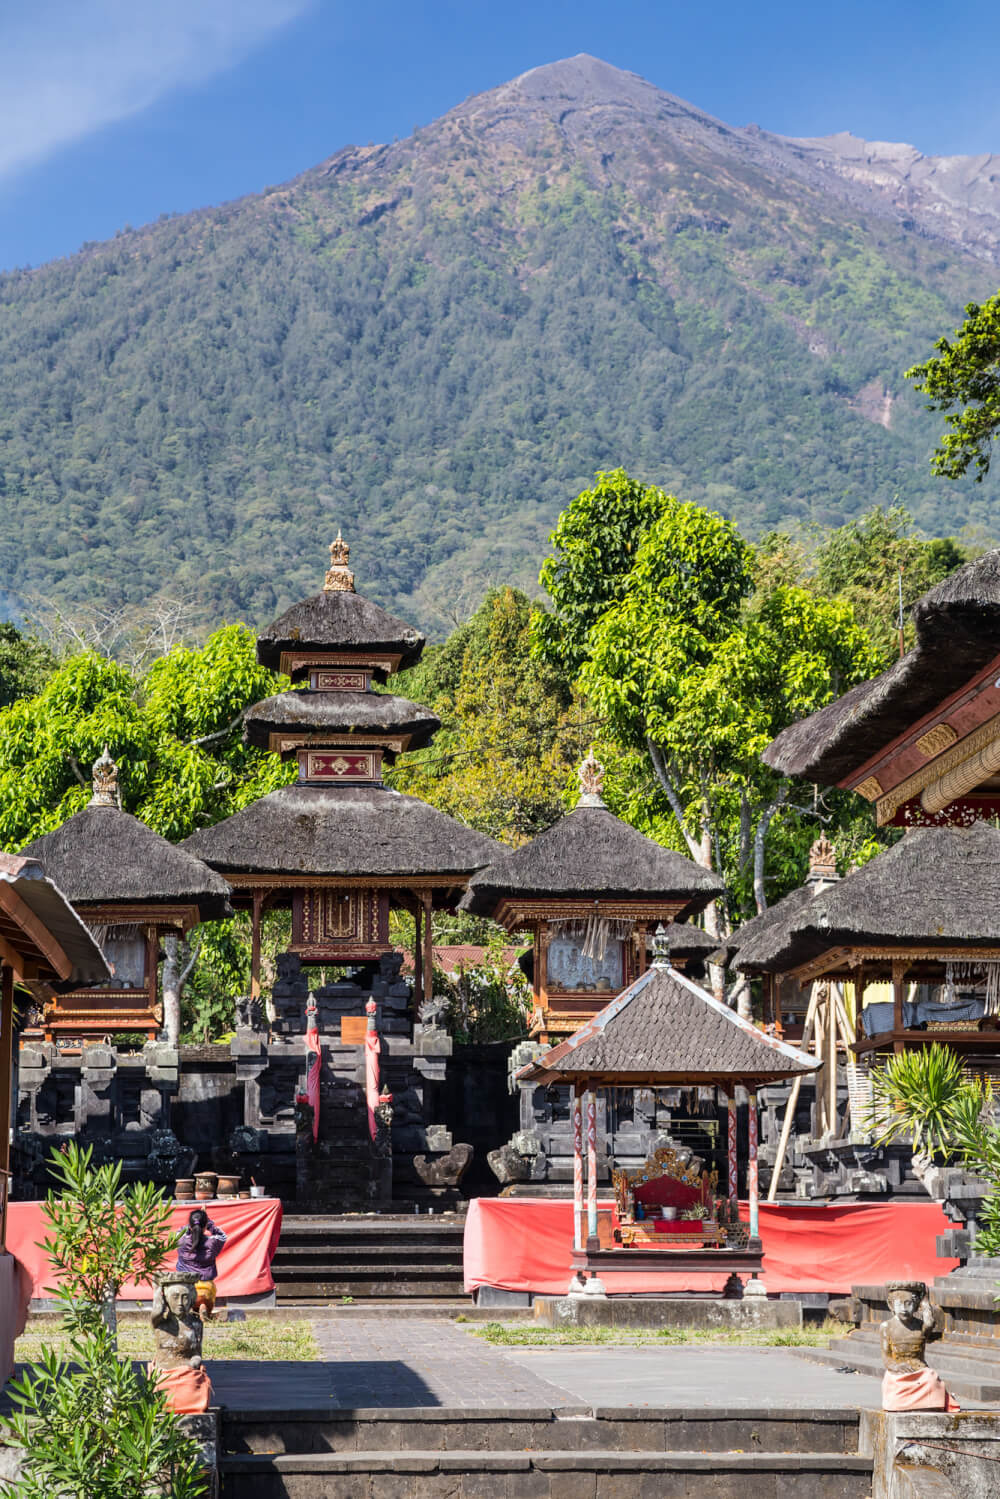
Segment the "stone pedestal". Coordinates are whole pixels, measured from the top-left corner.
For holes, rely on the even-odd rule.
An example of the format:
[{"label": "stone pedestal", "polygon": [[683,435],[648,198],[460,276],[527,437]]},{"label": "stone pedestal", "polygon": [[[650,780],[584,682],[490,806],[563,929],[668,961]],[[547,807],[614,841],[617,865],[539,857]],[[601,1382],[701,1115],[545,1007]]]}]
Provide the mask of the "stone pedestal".
[{"label": "stone pedestal", "polygon": [[536,1296],[533,1302],[535,1321],[547,1327],[610,1327],[622,1329],[669,1328],[729,1331],[734,1330],[792,1328],[802,1326],[802,1311],[800,1302],[771,1300],[765,1296],[733,1300],[710,1296],[659,1297],[618,1295],[605,1298],[574,1296],[557,1298]]},{"label": "stone pedestal", "polygon": [[874,1458],[872,1499],[995,1499],[1000,1471],[1000,1412],[966,1411],[952,1414],[920,1411],[901,1413],[862,1410],[859,1437],[859,1453]]}]

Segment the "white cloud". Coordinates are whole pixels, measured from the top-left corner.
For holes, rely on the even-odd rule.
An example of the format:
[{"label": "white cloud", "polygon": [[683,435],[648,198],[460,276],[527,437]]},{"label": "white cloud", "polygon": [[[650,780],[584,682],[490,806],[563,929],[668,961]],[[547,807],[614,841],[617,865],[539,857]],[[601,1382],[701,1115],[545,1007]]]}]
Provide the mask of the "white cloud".
[{"label": "white cloud", "polygon": [[15,8],[15,0],[0,0],[0,176],[9,175],[99,128],[142,110],[176,87],[197,83],[238,62],[268,35],[304,11],[313,0],[31,0]]}]

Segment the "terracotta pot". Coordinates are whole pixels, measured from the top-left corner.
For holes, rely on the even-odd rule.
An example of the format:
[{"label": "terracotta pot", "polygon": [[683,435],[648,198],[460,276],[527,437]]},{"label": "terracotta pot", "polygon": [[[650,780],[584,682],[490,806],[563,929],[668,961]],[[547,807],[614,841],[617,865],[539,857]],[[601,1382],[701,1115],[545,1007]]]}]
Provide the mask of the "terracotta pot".
[{"label": "terracotta pot", "polygon": [[219,1175],[218,1180],[217,1190],[219,1198],[236,1196],[239,1189],[241,1179],[239,1175]]},{"label": "terracotta pot", "polygon": [[193,1197],[195,1188],[195,1180],[191,1178],[189,1179],[176,1179],[175,1184],[174,1196],[177,1198],[186,1199]]},{"label": "terracotta pot", "polygon": [[194,1196],[197,1201],[209,1201],[213,1200],[215,1194],[212,1190],[206,1189],[196,1188]]},{"label": "terracotta pot", "polygon": [[238,1193],[238,1198],[241,1200],[249,1200],[251,1196],[250,1189],[241,1189]]},{"label": "terracotta pot", "polygon": [[213,1172],[197,1172],[194,1181],[196,1190],[209,1189],[214,1193],[218,1179],[218,1175]]}]

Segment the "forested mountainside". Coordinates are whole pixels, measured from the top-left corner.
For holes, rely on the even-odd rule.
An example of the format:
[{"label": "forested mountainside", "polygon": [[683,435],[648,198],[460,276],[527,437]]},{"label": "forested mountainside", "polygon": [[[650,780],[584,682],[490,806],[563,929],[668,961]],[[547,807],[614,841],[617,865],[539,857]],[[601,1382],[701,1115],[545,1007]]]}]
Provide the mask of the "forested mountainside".
[{"label": "forested mountainside", "polygon": [[750,535],[781,524],[835,523],[900,499],[928,532],[953,533],[968,519],[992,532],[997,486],[934,479],[927,461],[942,419],[927,414],[901,374],[959,322],[965,301],[992,293],[999,279],[1000,195],[987,159],[965,169],[843,137],[804,143],[726,126],[637,78],[586,57],[535,69],[391,145],[347,148],[290,183],[221,207],[163,220],[53,264],[0,277],[0,574],[12,608],[33,592],[67,604],[187,595],[206,622],[239,615],[258,623],[320,585],[329,537],[342,525],[363,592],[435,630],[497,580],[533,585],[550,523],[597,469],[617,466],[731,514]]}]

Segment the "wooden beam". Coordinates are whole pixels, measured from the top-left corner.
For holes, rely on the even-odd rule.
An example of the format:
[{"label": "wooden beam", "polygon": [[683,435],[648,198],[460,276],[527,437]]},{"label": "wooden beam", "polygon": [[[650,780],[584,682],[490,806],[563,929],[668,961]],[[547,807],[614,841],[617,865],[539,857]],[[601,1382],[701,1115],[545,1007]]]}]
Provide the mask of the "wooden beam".
[{"label": "wooden beam", "polygon": [[263,890],[255,889],[253,893],[251,920],[251,971],[250,996],[252,1001],[259,1001],[261,989],[261,919],[265,894]]},{"label": "wooden beam", "polygon": [[72,972],[72,962],[55,937],[8,882],[0,880],[0,905],[16,922],[61,979],[68,979]]},{"label": "wooden beam", "polygon": [[[897,1034],[903,1030],[903,988],[906,963],[900,959],[892,962],[893,1010],[893,1031]],[[902,1042],[896,1041],[893,1046],[894,1052],[899,1053],[904,1049]]]}]

